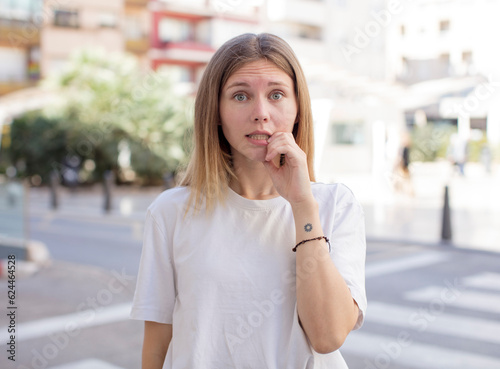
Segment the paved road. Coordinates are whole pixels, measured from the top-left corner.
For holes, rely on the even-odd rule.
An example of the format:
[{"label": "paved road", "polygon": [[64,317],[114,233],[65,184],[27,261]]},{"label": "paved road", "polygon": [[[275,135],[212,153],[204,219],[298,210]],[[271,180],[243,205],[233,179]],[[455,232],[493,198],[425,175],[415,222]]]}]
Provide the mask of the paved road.
[{"label": "paved road", "polygon": [[[368,248],[367,269],[367,288],[369,299],[369,309],[366,322],[362,329],[351,334],[341,351],[352,369],[374,368],[401,369],[458,368],[462,369],[479,368],[500,368],[500,357],[498,332],[500,328],[500,254],[451,248],[379,243],[371,243]],[[19,280],[17,284],[18,296],[17,347],[15,365],[7,360],[5,351],[0,356],[0,368],[103,369],[134,369],[140,367],[140,355],[143,323],[127,320],[135,282],[134,274],[125,268],[110,270],[99,267],[55,260],[52,265],[29,278]],[[1,315],[0,342],[7,342],[5,314]],[[3,297],[7,294],[7,281],[1,280],[0,293]]]},{"label": "paved road", "polygon": [[104,217],[87,217],[80,219],[55,217],[50,215],[33,215],[30,220],[30,228],[33,239],[44,242],[47,246],[53,259],[101,267],[110,270],[117,270],[124,267],[131,273],[136,273],[141,251],[143,227],[143,222],[138,220],[121,220]]},{"label": "paved road", "polygon": [[342,350],[352,369],[403,369],[500,368],[500,358],[498,329],[500,329],[500,254],[443,247],[427,247],[402,245],[370,244],[367,268],[367,289],[369,304],[366,322],[362,329],[351,334]]}]

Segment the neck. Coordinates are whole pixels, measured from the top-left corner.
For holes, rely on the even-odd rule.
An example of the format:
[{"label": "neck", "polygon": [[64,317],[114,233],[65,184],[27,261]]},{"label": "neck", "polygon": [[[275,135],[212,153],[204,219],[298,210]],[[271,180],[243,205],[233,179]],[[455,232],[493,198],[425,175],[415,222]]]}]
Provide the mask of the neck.
[{"label": "neck", "polygon": [[278,197],[279,195],[274,186],[272,181],[263,164],[258,162],[253,162],[252,164],[244,167],[240,166],[235,167],[236,179],[231,179],[229,186],[230,188],[241,196],[253,200],[263,200]]}]

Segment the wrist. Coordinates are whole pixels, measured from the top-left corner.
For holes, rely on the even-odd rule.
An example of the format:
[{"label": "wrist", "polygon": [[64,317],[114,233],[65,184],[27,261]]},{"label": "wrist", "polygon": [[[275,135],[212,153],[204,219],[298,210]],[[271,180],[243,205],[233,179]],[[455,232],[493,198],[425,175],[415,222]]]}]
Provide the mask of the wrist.
[{"label": "wrist", "polygon": [[316,213],[317,212],[319,207],[317,202],[315,198],[311,195],[309,198],[299,201],[294,202],[290,202],[291,207],[294,214],[299,213],[306,214],[312,212]]}]

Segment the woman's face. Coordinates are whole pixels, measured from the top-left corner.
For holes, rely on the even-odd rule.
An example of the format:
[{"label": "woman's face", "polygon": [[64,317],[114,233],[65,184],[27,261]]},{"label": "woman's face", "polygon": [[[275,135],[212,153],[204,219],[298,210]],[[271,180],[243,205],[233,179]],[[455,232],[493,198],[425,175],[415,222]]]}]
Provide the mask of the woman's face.
[{"label": "woman's face", "polygon": [[219,105],[222,129],[225,137],[231,146],[233,163],[238,163],[242,161],[264,161],[267,151],[267,139],[276,132],[292,132],[297,116],[298,111],[293,80],[273,63],[263,60],[247,63],[230,76],[221,91]]}]

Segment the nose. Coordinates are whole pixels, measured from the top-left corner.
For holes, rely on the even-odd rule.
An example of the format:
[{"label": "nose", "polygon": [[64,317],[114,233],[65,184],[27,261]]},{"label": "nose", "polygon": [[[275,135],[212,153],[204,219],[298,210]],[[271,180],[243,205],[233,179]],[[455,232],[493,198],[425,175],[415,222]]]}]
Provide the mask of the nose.
[{"label": "nose", "polygon": [[259,98],[259,99],[254,100],[254,108],[252,113],[254,117],[252,117],[254,122],[268,122],[269,120],[269,113],[267,105],[267,101],[264,99]]}]

